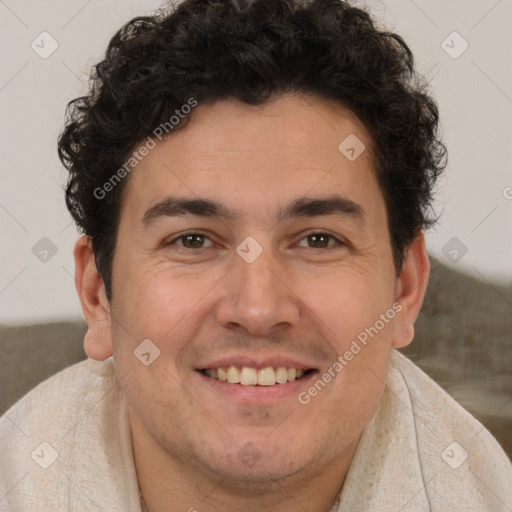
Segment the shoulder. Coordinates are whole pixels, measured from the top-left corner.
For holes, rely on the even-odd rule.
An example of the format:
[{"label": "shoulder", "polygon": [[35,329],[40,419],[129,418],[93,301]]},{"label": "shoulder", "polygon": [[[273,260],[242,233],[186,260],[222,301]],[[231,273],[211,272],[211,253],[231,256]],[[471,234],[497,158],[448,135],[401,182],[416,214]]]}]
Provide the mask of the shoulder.
[{"label": "shoulder", "polygon": [[115,375],[113,359],[102,362],[87,360],[70,366],[41,383],[12,406],[0,419],[0,443],[2,454],[0,461],[0,510],[91,510],[91,502],[103,502],[109,510],[133,510],[126,503],[135,501],[136,479],[132,467],[128,417]]},{"label": "shoulder", "polygon": [[114,368],[112,359],[110,358],[105,361],[100,362],[90,359],[85,360],[66,368],[42,382],[19,400],[0,418],[0,427],[9,417],[11,420],[20,419],[23,424],[29,426],[31,418],[39,424],[45,415],[50,422],[63,419],[55,416],[55,408],[66,411],[69,416],[79,413],[109,388],[115,384]]},{"label": "shoulder", "polygon": [[[512,464],[498,442],[486,428],[418,367],[403,355],[394,350],[391,361],[389,382],[405,389],[412,415],[417,439],[418,453],[425,483],[429,483],[427,488],[434,497],[444,496],[445,504],[463,499],[468,501],[469,510],[481,503],[487,506],[492,502],[495,510],[502,510],[503,502],[512,507]],[[451,493],[451,498],[446,495]]]},{"label": "shoulder", "polygon": [[0,417],[0,442],[7,459],[12,449],[12,456],[17,457],[13,447],[18,441],[28,448],[33,445],[36,447],[39,441],[60,443],[64,439],[68,440],[73,437],[72,432],[84,417],[92,416],[91,422],[97,424],[105,414],[105,407],[116,407],[115,401],[106,399],[109,390],[115,391],[116,385],[112,359],[100,362],[89,359],[66,368],[42,382],[24,396]]}]

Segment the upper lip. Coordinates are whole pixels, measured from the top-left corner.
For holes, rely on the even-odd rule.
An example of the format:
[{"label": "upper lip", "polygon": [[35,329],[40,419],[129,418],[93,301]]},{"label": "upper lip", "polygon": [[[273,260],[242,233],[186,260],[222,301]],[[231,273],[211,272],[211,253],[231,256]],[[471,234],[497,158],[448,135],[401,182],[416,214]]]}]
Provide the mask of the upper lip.
[{"label": "upper lip", "polygon": [[295,358],[288,356],[274,355],[276,356],[254,357],[243,355],[234,355],[216,359],[199,366],[198,369],[202,369],[225,368],[230,366],[234,366],[239,368],[248,367],[258,369],[273,367],[275,368],[280,367],[293,368],[306,370],[315,369],[315,366],[303,361],[299,361]]}]

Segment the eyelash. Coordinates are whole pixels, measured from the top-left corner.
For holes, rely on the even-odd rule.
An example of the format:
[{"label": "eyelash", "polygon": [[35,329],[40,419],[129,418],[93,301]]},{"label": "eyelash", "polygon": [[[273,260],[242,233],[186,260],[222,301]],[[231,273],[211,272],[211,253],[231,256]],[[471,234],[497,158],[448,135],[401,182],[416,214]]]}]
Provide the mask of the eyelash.
[{"label": "eyelash", "polygon": [[[314,231],[308,233],[301,238],[299,242],[311,236],[318,235],[326,236],[335,241],[335,244],[327,247],[321,248],[307,247],[305,248],[315,249],[318,251],[327,251],[339,248],[348,245],[341,241],[332,235],[328,233],[320,231]],[[174,245],[178,240],[182,240],[186,237],[192,235],[197,235],[205,238],[211,240],[208,236],[202,233],[194,231],[189,231],[191,232],[186,232],[179,235],[172,240],[164,243],[164,246]],[[180,248],[191,251],[204,249],[209,247],[200,247],[196,249],[192,248],[185,247],[184,245],[178,245]]]}]

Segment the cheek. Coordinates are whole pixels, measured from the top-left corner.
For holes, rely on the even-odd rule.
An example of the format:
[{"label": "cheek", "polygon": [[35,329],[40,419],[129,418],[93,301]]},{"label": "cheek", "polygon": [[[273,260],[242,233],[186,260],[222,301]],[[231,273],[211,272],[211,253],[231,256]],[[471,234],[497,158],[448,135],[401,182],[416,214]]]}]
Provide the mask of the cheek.
[{"label": "cheek", "polygon": [[136,273],[126,274],[126,278],[118,293],[119,299],[117,313],[122,316],[130,327],[129,331],[140,335],[152,335],[161,338],[187,317],[199,310],[198,306],[217,280],[216,276],[212,273],[208,275],[186,270],[178,272],[168,268],[160,271],[145,271],[141,269]]},{"label": "cheek", "polygon": [[[356,337],[361,331],[374,325],[379,319],[392,305],[392,288],[390,284],[377,281],[374,275],[347,267],[331,272],[320,280],[316,275],[314,279],[304,280],[298,294],[317,319],[319,325],[324,326],[327,339],[339,340],[335,343],[341,349],[348,340]],[[389,324],[385,326],[388,331]]]},{"label": "cheek", "polygon": [[[112,311],[112,325],[114,356],[116,367],[122,376],[127,372],[133,372],[136,385],[156,389],[163,383],[158,377],[151,385],[154,374],[148,375],[143,359],[155,360],[148,368],[157,371],[159,366],[164,367],[179,380],[186,378],[180,363],[191,342],[199,337],[199,331],[207,320],[208,314],[212,307],[208,294],[221,278],[213,274],[199,276],[197,272],[183,271],[179,274],[171,268],[157,272],[145,272],[141,269],[138,274],[126,271],[124,281],[115,291],[116,299]],[[172,379],[168,384],[172,387]]]},{"label": "cheek", "polygon": [[[126,377],[120,380],[120,384],[123,394],[126,398],[131,412],[144,427],[151,437],[163,446],[171,447],[175,453],[190,450],[187,437],[186,425],[202,424],[204,412],[199,403],[188,394],[183,392],[183,387],[175,371],[159,357],[150,367],[138,365],[125,373]],[[209,427],[206,423],[203,428]]]},{"label": "cheek", "polygon": [[144,418],[145,426],[151,431],[151,417],[165,418],[171,423],[170,411],[191,409],[188,395],[184,394],[180,384],[186,377],[185,370],[178,365],[179,358],[196,335],[199,322],[193,320],[196,314],[202,314],[198,304],[208,289],[207,283],[192,276],[179,276],[168,270],[164,272],[146,272],[141,267],[138,273],[126,272],[123,283],[115,291],[117,299],[112,310],[112,323],[115,365],[122,389],[132,409],[136,411],[139,418]]},{"label": "cheek", "polygon": [[[324,281],[322,286],[317,286],[314,293],[305,286],[303,290],[308,305],[323,336],[332,348],[331,372],[335,377],[326,376],[330,383],[325,388],[335,393],[328,402],[333,407],[341,407],[345,412],[351,410],[351,403],[361,404],[359,411],[365,416],[375,405],[383,391],[391,348],[391,340],[393,329],[393,320],[396,314],[392,307],[392,289],[383,282],[379,283],[363,272],[357,273],[348,271],[339,273]],[[337,360],[339,364],[333,367]]]}]

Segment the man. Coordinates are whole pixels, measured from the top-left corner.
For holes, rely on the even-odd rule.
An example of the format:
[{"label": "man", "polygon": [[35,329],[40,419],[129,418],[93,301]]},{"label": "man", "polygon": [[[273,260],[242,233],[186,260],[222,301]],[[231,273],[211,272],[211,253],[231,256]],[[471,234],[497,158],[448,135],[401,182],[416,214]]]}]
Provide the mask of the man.
[{"label": "man", "polygon": [[1,510],[238,511],[272,509],[281,511],[512,510],[512,465],[487,430],[395,349],[410,344],[427,285],[429,267],[422,230],[433,222],[428,214],[434,183],[445,164],[445,149],[437,137],[438,110],[413,70],[411,53],[399,36],[378,31],[367,14],[338,0],[295,1],[291,0],[186,0],[168,13],[133,20],[112,38],[104,60],[96,66],[90,94],[71,103],[67,125],[59,141],[59,153],[70,173],[66,196],[68,206],[83,234],[75,246],[76,284],[88,326],[84,347],[90,359],[69,368],[37,387],[6,413],[0,424],[2,446]]}]

